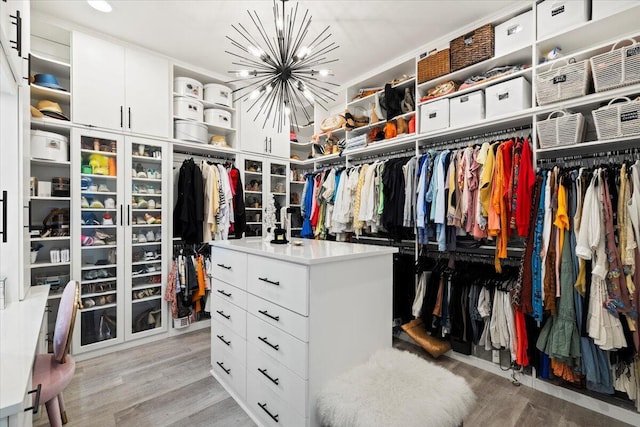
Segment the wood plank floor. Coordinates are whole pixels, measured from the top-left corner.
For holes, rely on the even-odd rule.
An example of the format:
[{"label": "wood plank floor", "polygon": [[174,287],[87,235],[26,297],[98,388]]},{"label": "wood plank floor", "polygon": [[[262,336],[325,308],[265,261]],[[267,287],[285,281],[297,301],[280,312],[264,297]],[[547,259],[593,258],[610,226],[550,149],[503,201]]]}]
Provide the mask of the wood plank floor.
[{"label": "wood plank floor", "polygon": [[[242,427],[256,425],[210,375],[210,342],[208,329],[192,333],[170,338],[140,347],[122,351],[85,361],[78,362],[74,379],[64,394],[69,418],[68,427],[102,426],[118,426],[225,427],[229,426]],[[435,362],[466,378],[478,397],[477,404],[464,423],[465,427],[547,426],[601,426],[614,427],[628,425],[526,387],[514,387],[508,380],[449,358],[443,357]],[[397,340],[394,345],[429,358],[420,348]],[[48,425],[45,411],[34,423],[36,427]]]}]

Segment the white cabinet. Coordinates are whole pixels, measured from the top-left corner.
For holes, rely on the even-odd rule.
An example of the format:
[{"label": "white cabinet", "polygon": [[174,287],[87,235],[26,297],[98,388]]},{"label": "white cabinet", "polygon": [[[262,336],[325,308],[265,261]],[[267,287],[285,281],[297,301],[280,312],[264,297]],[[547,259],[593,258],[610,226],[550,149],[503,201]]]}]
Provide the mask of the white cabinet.
[{"label": "white cabinet", "polygon": [[170,95],[169,90],[169,65],[167,60],[143,52],[132,50],[86,34],[74,32],[72,39],[72,62],[73,66],[72,81],[73,122],[102,128],[120,130],[168,138],[170,121],[169,110]]},{"label": "white cabinet", "polygon": [[74,333],[74,353],[97,350],[116,344],[167,331],[166,305],[162,300],[167,267],[166,242],[169,207],[166,202],[168,170],[166,143],[137,137],[74,129],[72,133],[72,193],[72,235],[81,236],[74,244],[79,249],[74,252],[73,275],[80,280],[82,306]]},{"label": "white cabinet", "polygon": [[19,85],[28,85],[27,75],[28,73],[28,65],[27,60],[30,49],[30,8],[28,0],[2,0],[0,3],[0,43],[5,51],[11,69]]},{"label": "white cabinet", "polygon": [[[221,275],[222,269],[213,271],[211,286],[216,296],[212,298],[211,351],[212,374],[230,393],[260,426],[320,426],[315,412],[317,395],[327,382],[352,367],[365,361],[375,350],[391,346],[392,254],[397,249],[345,243],[305,240],[303,246],[273,245],[260,239],[244,239],[224,242],[212,242],[212,262],[230,266],[247,266],[246,274],[239,276]],[[366,293],[367,304],[360,303]]]},{"label": "white cabinet", "polygon": [[290,149],[289,136],[289,127],[288,123],[279,131],[273,123],[273,119],[267,119],[265,125],[265,117],[260,113],[256,119],[257,104],[249,111],[253,101],[243,101],[241,104],[241,121],[240,146],[242,150],[259,154],[264,154],[284,158],[289,158]]}]

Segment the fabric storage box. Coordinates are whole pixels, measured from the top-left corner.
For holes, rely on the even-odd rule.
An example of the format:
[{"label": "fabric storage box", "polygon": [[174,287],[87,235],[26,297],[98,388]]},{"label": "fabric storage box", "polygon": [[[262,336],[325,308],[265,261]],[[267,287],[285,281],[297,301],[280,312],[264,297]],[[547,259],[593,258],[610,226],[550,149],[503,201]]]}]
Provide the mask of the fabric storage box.
[{"label": "fabric storage box", "polygon": [[208,138],[208,128],[206,124],[187,120],[176,120],[174,123],[174,138],[176,139],[201,143],[206,143]]},{"label": "fabric storage box", "polygon": [[590,0],[545,0],[537,5],[537,39],[540,40],[550,35],[565,31],[571,27],[588,21],[590,16]]},{"label": "fabric storage box", "polygon": [[539,105],[544,105],[555,102],[586,95],[588,91],[590,79],[590,68],[588,60],[571,63],[564,60],[565,66],[556,67],[564,61],[559,61],[553,64],[549,70],[537,74],[536,79],[536,97]]},{"label": "fabric storage box", "polygon": [[[613,45],[611,51],[592,57],[590,61],[594,82],[595,91],[599,92],[640,82],[640,43],[632,39],[620,41]],[[632,45],[616,48],[620,43],[628,40]]]},{"label": "fabric storage box", "polygon": [[420,106],[420,133],[425,133],[448,128],[450,123],[449,111],[450,107],[449,106],[450,100],[447,98],[440,100],[434,101]]},{"label": "fabric storage box", "polygon": [[494,56],[494,28],[491,24],[487,24],[471,32],[457,38],[450,42],[451,56],[451,72],[456,71],[466,67],[491,58]]},{"label": "fabric storage box", "polygon": [[531,108],[531,85],[523,76],[490,86],[485,89],[486,107],[486,118],[500,116],[514,112]]},{"label": "fabric storage box", "polygon": [[219,109],[205,109],[204,112],[204,121],[208,124],[226,128],[231,128],[231,113],[225,110]]},{"label": "fabric storage box", "polygon": [[232,91],[229,87],[219,84],[211,83],[204,86],[204,100],[211,103],[227,106],[228,107],[232,107]]},{"label": "fabric storage box", "polygon": [[179,119],[192,120],[203,121],[203,104],[199,101],[189,97],[174,97],[174,116],[181,118]]},{"label": "fabric storage box", "polygon": [[[548,115],[547,120],[542,120],[537,123],[537,132],[540,148],[547,148],[575,144],[583,142],[586,128],[584,115],[580,113],[573,114],[565,111],[555,111]],[[554,116],[561,114],[561,116],[556,117]]]},{"label": "fabric storage box", "polygon": [[47,160],[59,162],[65,162],[69,161],[68,139],[66,136],[39,130],[31,130],[31,137],[30,141],[31,157],[37,159]]},{"label": "fabric storage box", "polygon": [[187,96],[198,99],[203,99],[203,85],[198,81],[194,79],[186,77],[176,77],[174,80],[174,92],[178,95],[183,96]]},{"label": "fabric storage box", "polygon": [[[607,105],[592,111],[598,138],[600,140],[624,137],[640,134],[640,98],[632,101],[628,98],[625,97],[621,98],[616,98],[610,101]],[[625,102],[613,104],[619,100],[623,100]]]},{"label": "fabric storage box", "polygon": [[478,122],[485,118],[485,93],[481,90],[450,99],[450,109],[449,120],[451,128],[459,127]]},{"label": "fabric storage box", "polygon": [[597,20],[617,13],[630,8],[636,6],[640,5],[637,0],[592,0],[592,20]]},{"label": "fabric storage box", "polygon": [[418,84],[443,76],[450,73],[450,48],[439,50],[439,51],[435,49],[427,53],[423,54],[418,62],[417,68],[418,70]]},{"label": "fabric storage box", "polygon": [[533,30],[534,26],[533,17],[533,11],[531,10],[515,17],[495,27],[495,56],[498,57],[525,47],[531,45],[533,38]]}]

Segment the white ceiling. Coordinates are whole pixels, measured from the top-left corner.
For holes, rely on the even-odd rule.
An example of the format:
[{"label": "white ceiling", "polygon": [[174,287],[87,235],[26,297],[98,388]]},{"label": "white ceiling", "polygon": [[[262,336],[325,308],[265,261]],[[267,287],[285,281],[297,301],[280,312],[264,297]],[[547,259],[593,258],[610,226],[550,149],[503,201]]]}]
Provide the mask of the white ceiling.
[{"label": "white ceiling", "polygon": [[[224,37],[232,34],[231,24],[241,23],[247,28],[253,25],[246,10],[256,10],[261,18],[272,26],[272,0],[253,1],[165,0],[110,0],[113,11],[107,14],[96,11],[83,0],[31,0],[33,12],[53,16],[144,47],[197,66],[222,74],[239,67],[231,66],[231,57],[223,51],[231,49],[231,43]],[[371,0],[339,1],[303,0],[298,2],[300,10],[309,9],[313,18],[309,36],[314,38],[326,25],[330,25],[334,41],[341,47],[332,54],[340,60],[329,68],[336,74],[332,79],[335,83],[342,84],[392,59],[417,49],[431,41],[513,4],[516,0],[443,0],[385,1]],[[289,1],[286,8],[294,6],[295,2]]]}]

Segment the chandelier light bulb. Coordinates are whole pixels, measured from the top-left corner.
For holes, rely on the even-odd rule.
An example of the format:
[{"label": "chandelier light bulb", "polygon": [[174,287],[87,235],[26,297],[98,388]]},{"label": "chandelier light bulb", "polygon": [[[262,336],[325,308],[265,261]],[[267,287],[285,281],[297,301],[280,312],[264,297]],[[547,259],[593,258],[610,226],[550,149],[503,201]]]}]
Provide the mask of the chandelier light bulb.
[{"label": "chandelier light bulb", "polygon": [[319,75],[323,77],[325,77],[329,75],[331,73],[330,70],[325,69],[321,69],[320,71],[319,69]]},{"label": "chandelier light bulb", "polygon": [[306,57],[308,56],[311,51],[308,47],[304,46],[299,50],[299,51],[296,56],[297,56],[298,60],[302,60]]},{"label": "chandelier light bulb", "polygon": [[284,107],[284,112],[286,116],[290,116],[291,112],[291,110],[286,104]]},{"label": "chandelier light bulb", "polygon": [[258,58],[265,54],[263,50],[252,45],[249,45],[247,48],[248,51],[254,56]]},{"label": "chandelier light bulb", "polygon": [[267,94],[271,92],[273,89],[273,85],[270,85],[266,87],[266,92]]},{"label": "chandelier light bulb", "polygon": [[242,78],[247,78],[249,75],[249,71],[244,69],[238,72],[237,75]]},{"label": "chandelier light bulb", "polygon": [[257,89],[254,89],[250,94],[249,99],[254,100],[258,98],[262,92]]}]

